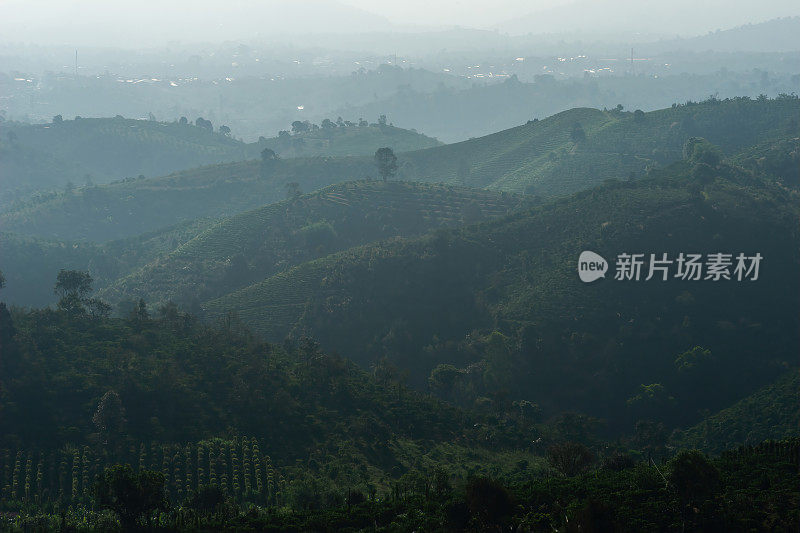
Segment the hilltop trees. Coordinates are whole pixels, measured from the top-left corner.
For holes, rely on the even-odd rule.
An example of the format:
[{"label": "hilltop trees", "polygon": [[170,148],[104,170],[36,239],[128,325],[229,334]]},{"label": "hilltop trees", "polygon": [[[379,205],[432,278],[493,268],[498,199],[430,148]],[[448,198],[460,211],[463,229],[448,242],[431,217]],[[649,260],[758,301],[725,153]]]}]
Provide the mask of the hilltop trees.
[{"label": "hilltop trees", "polygon": [[397,162],[397,158],[391,148],[385,147],[384,148],[380,148],[375,152],[374,159],[380,175],[385,182],[389,177],[393,177],[398,167]]},{"label": "hilltop trees", "polygon": [[291,123],[292,131],[295,134],[303,133],[308,131],[312,128],[308,121],[301,121],[297,120]]},{"label": "hilltop trees", "polygon": [[202,117],[198,117],[195,122],[195,126],[208,130],[209,132],[213,132],[213,125],[211,121],[207,120]]}]

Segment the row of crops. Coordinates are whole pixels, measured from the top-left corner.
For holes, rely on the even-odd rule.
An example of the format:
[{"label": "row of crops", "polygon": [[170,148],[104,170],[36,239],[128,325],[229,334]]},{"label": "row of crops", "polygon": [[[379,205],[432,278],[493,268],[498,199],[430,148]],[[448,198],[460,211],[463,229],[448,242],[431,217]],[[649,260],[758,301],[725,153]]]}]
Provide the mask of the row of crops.
[{"label": "row of crops", "polygon": [[115,463],[129,463],[136,469],[145,469],[161,472],[164,476],[169,494],[173,501],[182,501],[202,485],[218,485],[226,495],[239,502],[249,502],[266,505],[281,503],[286,481],[273,467],[269,456],[262,454],[255,438],[235,437],[229,440],[216,439],[187,445],[150,443],[130,446],[115,452],[113,461],[108,451],[89,446],[77,447],[69,446],[57,451],[0,449],[0,501],[33,503],[58,502],[69,504],[86,502],[91,498],[95,481],[105,468]]}]

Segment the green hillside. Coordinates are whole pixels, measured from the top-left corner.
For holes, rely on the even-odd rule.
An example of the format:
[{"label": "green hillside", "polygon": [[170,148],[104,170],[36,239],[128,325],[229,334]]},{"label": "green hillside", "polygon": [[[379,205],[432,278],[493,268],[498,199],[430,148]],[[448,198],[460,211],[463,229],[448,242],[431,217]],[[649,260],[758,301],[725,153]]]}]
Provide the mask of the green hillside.
[{"label": "green hillside", "polygon": [[438,146],[443,144],[437,140],[412,130],[404,129],[384,124],[337,124],[329,121],[329,127],[315,127],[309,131],[263,139],[253,145],[259,149],[268,148],[273,150],[281,157],[346,156],[372,155],[378,148],[390,146],[397,152],[405,152]]},{"label": "green hillside", "polygon": [[402,182],[361,181],[329,186],[315,193],[272,204],[228,218],[209,228],[167,255],[162,255],[146,266],[101,291],[101,297],[112,302],[143,297],[151,304],[171,300],[190,307],[287,269],[299,263],[373,241],[418,235],[442,226],[453,226],[507,214],[524,204],[524,198],[508,194],[449,186]]},{"label": "green hillside", "polygon": [[659,467],[636,459],[636,449],[564,441],[569,424],[536,424],[515,406],[505,413],[460,409],[406,388],[386,367],[378,367],[371,376],[344,359],[323,353],[312,340],[278,346],[258,342],[230,318],[212,327],[197,324],[192,317],[166,307],[154,318],[141,309],[126,319],[92,318],[76,310],[12,312],[0,303],[4,432],[0,433],[0,510],[7,529],[118,531],[141,529],[148,521],[168,530],[345,530],[368,531],[541,529],[554,526],[634,531],[659,529],[701,531],[729,529],[731,524],[766,524],[783,531],[796,521],[798,441],[793,439],[732,450],[714,458],[685,450]]},{"label": "green hillside", "polygon": [[768,140],[744,150],[735,157],[734,161],[739,165],[755,172],[762,173],[772,177],[790,187],[797,188],[800,184],[800,137],[787,136],[782,138]]},{"label": "green hillside", "polygon": [[62,189],[69,181],[79,187],[89,179],[97,183],[105,183],[122,178],[163,175],[186,168],[215,163],[249,159],[257,156],[257,152],[243,143],[228,136],[189,124],[171,123],[120,118],[90,118],[58,121],[48,124],[3,123],[1,128],[2,138],[0,183],[4,186],[3,203],[41,189]]},{"label": "green hillside", "polygon": [[[109,319],[110,308],[91,296],[90,280],[78,271],[58,276],[56,309],[10,309],[0,301],[0,519],[9,530],[131,531],[137,529],[307,531],[671,531],[788,530],[798,519],[797,355],[800,351],[800,277],[800,195],[791,172],[797,141],[788,128],[767,131],[750,145],[737,145],[739,132],[718,140],[726,153],[699,136],[682,142],[678,161],[649,171],[639,179],[614,180],[558,199],[449,185],[366,180],[329,184],[316,192],[326,181],[369,170],[369,158],[300,158],[238,163],[77,191],[5,215],[4,222],[107,237],[184,220],[162,229],[100,244],[0,233],[3,301],[16,290],[49,299],[57,268],[89,270],[106,299],[148,298]],[[680,253],[761,255],[758,279],[680,280],[671,266],[669,279],[645,279],[652,261],[663,253],[674,261]],[[583,284],[576,273],[579,253],[591,249],[610,263],[605,278]],[[545,126],[552,137],[577,114],[600,131],[625,121],[600,111],[576,110]],[[615,280],[616,259],[623,253],[644,254],[640,280]],[[498,156],[496,170],[527,158],[488,138]],[[203,316],[190,315],[168,300],[199,306]],[[687,447],[724,452],[715,458]],[[90,213],[78,220],[75,205]]]},{"label": "green hillside", "polygon": [[[516,215],[459,230],[441,231],[423,238],[359,247],[309,262],[206,304],[210,317],[234,310],[245,323],[270,340],[311,335],[327,349],[341,351],[365,366],[384,356],[406,371],[416,387],[433,386],[455,401],[473,402],[476,397],[523,398],[539,404],[549,413],[575,409],[607,420],[614,428],[631,427],[637,419],[659,418],[671,427],[697,422],[702,409],[719,410],[773,379],[783,364],[796,356],[798,311],[796,298],[798,257],[797,235],[798,195],[732,166],[683,162],[638,182],[616,182]],[[610,259],[623,252],[660,253],[761,253],[766,259],[758,282],[619,282],[611,279],[585,286],[574,273],[580,251],[593,250]],[[695,387],[713,367],[716,386],[712,389]],[[687,372],[677,361],[684,356],[702,359]],[[696,345],[709,349],[709,354],[691,351]]]},{"label": "green hillside", "polygon": [[346,125],[323,128],[316,126],[306,132],[271,138],[263,138],[257,143],[245,143],[215,129],[186,123],[126,119],[119,117],[55,121],[49,124],[0,123],[0,207],[7,207],[15,200],[20,201],[30,194],[44,190],[62,190],[70,184],[82,187],[87,181],[102,184],[125,178],[162,176],[177,171],[212,164],[257,159],[264,148],[270,148],[283,157],[345,156],[371,155],[381,146],[394,146],[396,151],[408,151],[437,146],[439,142],[416,132],[387,125]]},{"label": "green hillside", "polygon": [[721,101],[713,100],[645,113],[572,109],[547,118],[484,137],[405,155],[406,172],[422,180],[432,180],[466,184],[472,186],[531,193],[544,197],[561,196],[594,186],[609,178],[625,179],[632,175],[641,177],[647,168],[662,166],[682,158],[682,148],[689,137],[700,136],[720,147],[725,155],[732,155],[757,143],[799,133],[797,117],[800,112],[800,100],[794,97],[772,100],[752,100],[744,98]]},{"label": "green hillside", "polygon": [[[648,168],[658,168],[680,159],[688,138],[702,136],[718,146],[728,157],[759,143],[797,137],[799,99],[787,97],[778,99],[709,101],[642,114],[575,109],[478,139],[398,155],[398,180],[439,182],[525,193],[545,198],[562,196],[592,187],[609,178],[641,177]],[[0,215],[3,230],[54,239],[103,241],[118,239],[199,217],[227,216],[285,198],[287,183],[298,183],[304,193],[332,184],[377,175],[372,157],[312,157],[276,160],[267,165],[254,161],[204,167],[160,178],[135,180],[98,187],[87,187],[68,193],[32,200]]]},{"label": "green hillside", "polygon": [[800,375],[797,370],[793,369],[780,377],[777,381],[759,390],[753,394],[710,416],[698,424],[683,431],[677,432],[671,437],[671,444],[677,448],[693,448],[715,453],[738,446],[747,445],[751,446],[766,440],[778,440],[791,437],[797,437],[800,432],[800,410],[798,406],[800,395]]},{"label": "green hillside", "polygon": [[52,287],[53,281],[60,269],[88,271],[94,279],[96,288],[103,287],[164,254],[168,253],[189,240],[216,221],[209,219],[197,219],[168,227],[160,230],[102,244],[98,244],[82,241],[58,241],[0,232],[0,270],[8,281],[8,287],[4,289],[4,300],[10,304],[39,307],[56,302]]},{"label": "green hillside", "polygon": [[[158,469],[170,464],[171,496],[182,499],[209,482],[225,483],[225,490],[234,500],[267,504],[297,502],[278,476],[305,479],[305,464],[317,464],[314,477],[331,491],[346,493],[348,489],[389,491],[389,481],[421,465],[416,462],[439,450],[438,465],[451,464],[454,473],[466,467],[499,468],[516,459],[528,459],[532,471],[542,462],[518,444],[524,441],[522,428],[502,427],[497,420],[479,413],[466,412],[415,392],[384,376],[371,376],[340,357],[323,354],[312,341],[278,347],[255,341],[252,336],[230,321],[211,327],[199,324],[190,316],[169,311],[152,318],[141,313],[126,320],[92,318],[49,310],[9,313],[4,305],[0,307],[0,333],[3,346],[2,368],[4,430],[0,436],[0,511],[35,492],[45,501],[78,504],[90,497],[93,480],[105,465],[126,462]],[[14,464],[17,453],[34,458],[43,469],[38,482],[22,491]],[[69,473],[73,482],[62,491],[66,473],[57,471],[66,459],[79,470]],[[266,472],[264,487],[255,479],[265,467],[275,467],[275,472]],[[480,442],[488,431],[495,435],[492,449]],[[440,455],[445,450],[464,459],[464,463]]]},{"label": "green hillside", "polygon": [[362,159],[348,158],[279,159],[266,172],[259,161],[250,161],[205,167],[177,173],[157,179],[144,179],[83,188],[40,202],[33,201],[0,215],[0,221],[5,231],[62,240],[86,240],[101,242],[125,238],[196,218],[229,216],[258,206],[283,200],[287,197],[287,184],[296,183],[301,191],[312,191],[330,184],[360,178],[374,171],[371,163]]}]

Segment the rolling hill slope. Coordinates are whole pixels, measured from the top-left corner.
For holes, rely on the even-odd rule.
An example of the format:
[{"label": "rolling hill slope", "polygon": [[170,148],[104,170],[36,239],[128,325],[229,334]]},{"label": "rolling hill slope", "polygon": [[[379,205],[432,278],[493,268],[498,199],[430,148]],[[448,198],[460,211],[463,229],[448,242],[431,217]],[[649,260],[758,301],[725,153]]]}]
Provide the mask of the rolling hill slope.
[{"label": "rolling hill slope", "polygon": [[[306,263],[206,304],[210,317],[235,310],[243,321],[270,340],[311,335],[327,349],[345,352],[365,366],[385,357],[409,374],[412,382],[421,387],[436,381],[435,367],[443,362],[456,366],[447,394],[466,399],[503,393],[537,402],[550,412],[574,409],[607,419],[618,428],[641,418],[661,418],[672,427],[697,420],[699,408],[720,409],[774,378],[783,363],[795,357],[797,321],[797,194],[724,164],[703,177],[703,167],[682,162],[642,182],[617,182],[499,220],[420,238],[359,247]],[[581,250],[594,250],[610,260],[619,253],[715,253],[761,253],[766,259],[758,283],[686,281],[619,282],[611,279],[584,286],[574,273]],[[680,372],[677,357],[694,346],[708,347],[717,370],[715,390],[695,390],[693,383],[707,368],[687,373]],[[665,391],[662,405],[636,399],[640,386],[656,384]]]},{"label": "rolling hill slope", "polygon": [[524,198],[504,193],[448,186],[400,182],[361,181],[329,186],[317,192],[248,211],[219,222],[170,253],[162,256],[134,273],[114,283],[99,295],[112,303],[127,298],[144,298],[150,303],[172,300],[182,304],[207,300],[277,273],[299,263],[369,242],[418,235],[442,226],[452,226],[506,214],[526,203]]},{"label": "rolling hill slope", "polygon": [[[478,139],[422,150],[399,154],[399,180],[441,182],[532,194],[544,198],[558,197],[595,186],[609,178],[625,179],[643,175],[646,169],[660,167],[682,158],[683,145],[692,137],[705,137],[729,156],[760,142],[797,137],[800,102],[795,96],[769,100],[714,100],[647,113],[628,113],[575,109]],[[4,230],[49,238],[104,241],[122,238],[199,217],[227,216],[284,198],[286,184],[298,183],[303,192],[377,174],[371,157],[328,158],[281,159],[263,170],[260,162],[253,161],[205,167],[154,179],[145,179],[80,190],[20,206],[0,215]]]},{"label": "rolling hill slope", "polygon": [[277,160],[265,174],[259,161],[251,161],[210,166],[177,173],[162,178],[137,180],[84,188],[40,202],[32,202],[0,215],[0,222],[5,231],[65,240],[87,240],[101,242],[125,238],[197,218],[230,216],[249,209],[286,198],[288,183],[297,183],[302,191],[314,190],[331,184],[362,177],[374,169],[368,160],[354,158],[311,158]]},{"label": "rolling hill slope", "polygon": [[119,118],[90,118],[58,121],[48,124],[30,124],[8,123],[2,125],[2,168],[0,182],[3,186],[3,203],[41,189],[62,188],[69,182],[82,186],[88,178],[97,183],[107,183],[114,180],[142,175],[157,176],[187,168],[216,163],[249,159],[257,156],[256,150],[239,141],[194,125]]},{"label": "rolling hill slope", "polygon": [[671,437],[671,444],[678,447],[700,449],[710,453],[719,453],[724,450],[743,445],[754,445],[765,440],[779,440],[800,435],[800,411],[798,407],[798,398],[800,394],[800,375],[797,369],[792,369],[774,382],[757,391],[753,394],[710,416],[698,424],[676,434]]},{"label": "rolling hill slope", "polygon": [[2,188],[0,207],[7,207],[15,200],[40,190],[63,189],[67,184],[82,185],[88,181],[103,184],[125,178],[161,176],[182,170],[212,164],[257,159],[264,148],[270,148],[283,157],[345,156],[372,155],[377,148],[390,145],[400,152],[436,146],[442,143],[413,131],[380,124],[337,126],[332,122],[329,128],[314,127],[310,131],[274,138],[261,138],[258,142],[245,143],[221,132],[187,123],[117,118],[92,118],[57,121],[47,124],[0,123],[0,184]]},{"label": "rolling hill slope", "polygon": [[664,165],[682,158],[683,145],[691,137],[703,137],[721,148],[724,154],[731,155],[756,143],[789,135],[797,135],[797,117],[800,112],[800,99],[788,97],[775,100],[713,100],[645,113],[630,113],[589,109],[574,109],[488,136],[403,155],[402,160],[407,163],[406,173],[419,179],[463,183],[471,186],[532,193],[544,197],[562,196],[599,184],[605,179],[641,176],[647,168]]},{"label": "rolling hill slope", "polygon": [[56,302],[53,288],[59,269],[88,271],[94,280],[94,288],[99,289],[188,241],[215,221],[210,219],[198,219],[164,228],[160,230],[102,244],[82,242],[50,240],[27,236],[0,232],[0,268],[8,284],[3,290],[3,300],[13,305],[41,307]]}]

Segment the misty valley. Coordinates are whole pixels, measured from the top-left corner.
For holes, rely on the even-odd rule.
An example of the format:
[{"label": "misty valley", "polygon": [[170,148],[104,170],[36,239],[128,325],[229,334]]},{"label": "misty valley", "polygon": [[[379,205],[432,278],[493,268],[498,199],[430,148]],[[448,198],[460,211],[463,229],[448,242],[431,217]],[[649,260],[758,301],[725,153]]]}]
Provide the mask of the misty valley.
[{"label": "misty valley", "polygon": [[[71,23],[55,30],[20,1],[8,1],[0,46],[0,531],[366,531],[573,532],[796,531],[800,525],[800,129],[800,16],[781,1],[721,14],[709,31],[667,15],[687,2],[654,2],[664,28],[646,24],[649,14],[623,0],[606,0],[603,8],[630,18],[601,17],[590,2],[501,3],[492,17],[476,2],[396,5],[315,0],[232,3],[181,19],[175,5],[122,6],[44,2]],[[144,13],[154,16],[138,42],[106,36],[108,20],[134,25]],[[447,4],[452,21],[434,22]]]}]

